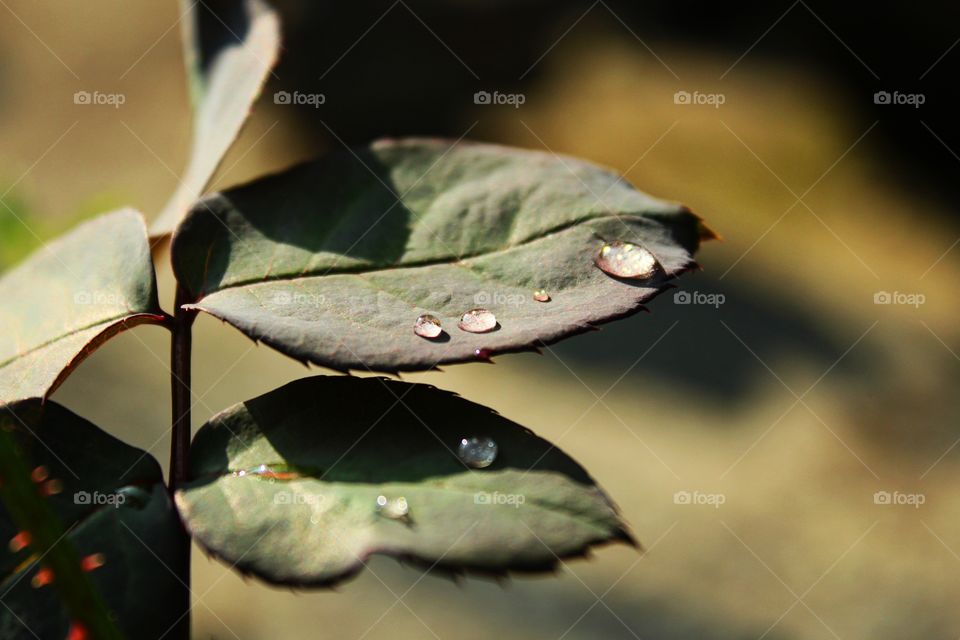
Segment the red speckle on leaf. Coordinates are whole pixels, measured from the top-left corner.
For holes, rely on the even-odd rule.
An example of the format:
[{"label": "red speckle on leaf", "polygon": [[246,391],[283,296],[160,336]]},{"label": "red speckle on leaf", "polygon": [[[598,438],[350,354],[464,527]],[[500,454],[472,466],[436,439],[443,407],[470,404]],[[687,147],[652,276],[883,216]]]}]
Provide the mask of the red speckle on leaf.
[{"label": "red speckle on leaf", "polygon": [[29,533],[25,531],[21,531],[12,538],[9,543],[9,548],[11,552],[16,553],[20,551],[30,544],[31,540],[31,537]]},{"label": "red speckle on leaf", "polygon": [[34,588],[41,588],[54,582],[54,572],[50,569],[46,567],[41,567],[34,576],[31,583]]},{"label": "red speckle on leaf", "polygon": [[72,623],[67,636],[66,635],[66,640],[89,640],[90,636],[83,624],[78,622]]}]

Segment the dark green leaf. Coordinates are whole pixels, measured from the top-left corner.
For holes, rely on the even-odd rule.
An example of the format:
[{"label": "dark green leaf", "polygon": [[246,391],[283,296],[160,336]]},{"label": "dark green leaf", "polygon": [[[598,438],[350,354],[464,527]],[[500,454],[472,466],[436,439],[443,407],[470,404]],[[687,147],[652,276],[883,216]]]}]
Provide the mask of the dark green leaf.
[{"label": "dark green leaf", "polygon": [[[492,145],[410,140],[378,142],[355,153],[341,152],[248,185],[211,196],[192,210],[174,239],[173,260],[176,275],[197,300],[193,307],[213,314],[291,357],[337,369],[414,370],[474,359],[478,348],[491,354],[526,349],[589,329],[595,324],[629,314],[667,286],[665,281],[691,267],[701,232],[700,220],[681,205],[660,201],[639,192],[612,173],[585,162]],[[663,270],[650,281],[633,282],[611,278],[593,264],[604,241],[623,240],[643,245],[658,258]],[[461,314],[477,306],[494,312],[500,326],[488,334],[471,334],[456,328]],[[424,312],[439,317],[446,333],[433,342],[413,335],[415,319]],[[534,302],[533,293],[543,287],[552,301]]]},{"label": "dark green leaf", "polygon": [[[0,418],[0,495],[9,515],[9,521],[19,531],[8,546],[12,554],[18,554],[22,547],[27,548],[43,561],[43,571],[50,571],[55,577],[55,588],[72,623],[104,640],[118,640],[122,637],[99,592],[83,569],[81,558],[70,539],[65,539],[66,533],[59,518],[47,501],[47,496],[60,480],[46,478],[46,467],[34,467],[23,458],[12,432],[14,428],[14,417],[6,411]],[[15,621],[20,627],[18,635],[35,634],[20,618]],[[15,635],[15,630],[9,627],[2,636],[8,638]],[[9,580],[3,580],[5,598]],[[15,614],[4,621],[13,624]]]},{"label": "dark green leaf", "polygon": [[274,11],[261,0],[208,0],[199,2],[181,0],[181,9],[187,16],[182,21],[184,28],[184,48],[191,94],[194,108],[194,130],[192,150],[187,168],[179,187],[151,227],[151,236],[164,236],[172,231],[190,206],[202,193],[240,131],[278,56],[280,43],[279,21]]},{"label": "dark green leaf", "polygon": [[[327,585],[358,572],[370,554],[384,554],[452,571],[469,570],[493,573],[554,568],[560,558],[584,554],[591,545],[618,540],[633,542],[614,506],[578,463],[528,430],[487,409],[435,388],[375,378],[316,377],[301,380],[232,408],[212,419],[195,437],[191,455],[192,481],[177,493],[177,505],[193,537],[211,553],[269,582],[292,585]],[[491,437],[500,449],[494,462],[484,470],[467,467],[456,454],[462,437]],[[409,506],[408,518],[392,519],[377,510],[377,497],[382,495],[389,499],[405,498]]]},{"label": "dark green leaf", "polygon": [[[177,606],[182,587],[170,569],[179,563],[177,540],[179,523],[164,486],[159,464],[146,453],[123,443],[53,402],[27,401],[3,409],[0,419],[6,426],[13,425],[12,435],[24,457],[45,470],[48,477],[40,487],[50,487],[49,482],[59,483],[62,490],[46,499],[68,534],[63,538],[82,556],[102,553],[105,563],[88,574],[128,638],[157,638],[171,627],[179,615]],[[65,638],[71,620],[57,602],[55,572],[54,587],[33,588],[31,581],[41,564],[48,565],[51,555],[42,556],[34,544],[19,552],[0,551],[0,596],[7,608],[0,609],[0,638]],[[0,509],[0,540],[9,540],[21,529],[6,510]]]},{"label": "dark green leaf", "polygon": [[157,298],[156,281],[142,216],[133,210],[122,210],[101,216],[81,225],[63,237],[44,246],[18,267],[0,278],[0,403],[47,396],[98,346],[116,334],[138,324],[163,321]]}]

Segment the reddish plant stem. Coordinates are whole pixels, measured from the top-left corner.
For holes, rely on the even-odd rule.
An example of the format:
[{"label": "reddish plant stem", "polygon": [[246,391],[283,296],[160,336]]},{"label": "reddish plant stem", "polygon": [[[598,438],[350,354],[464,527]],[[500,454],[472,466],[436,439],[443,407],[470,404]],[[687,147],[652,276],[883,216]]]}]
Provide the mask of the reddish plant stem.
[{"label": "reddish plant stem", "polygon": [[[190,301],[185,291],[178,285],[175,300],[175,310],[171,325],[172,336],[171,353],[172,438],[168,485],[172,500],[175,491],[188,479],[190,441],[191,437],[191,371],[192,325],[197,313],[181,307]],[[191,603],[190,587],[191,575],[191,541],[186,529],[181,521],[180,551],[178,566],[174,569],[183,586],[181,601],[182,616],[171,634],[171,638],[189,640],[191,627],[190,613]]]},{"label": "reddish plant stem", "polygon": [[176,307],[172,329],[171,365],[172,369],[171,383],[172,399],[172,440],[169,485],[171,491],[187,480],[191,431],[191,369],[192,325],[195,318],[195,312],[183,310],[182,305],[189,302],[185,293],[178,285],[175,303]]}]

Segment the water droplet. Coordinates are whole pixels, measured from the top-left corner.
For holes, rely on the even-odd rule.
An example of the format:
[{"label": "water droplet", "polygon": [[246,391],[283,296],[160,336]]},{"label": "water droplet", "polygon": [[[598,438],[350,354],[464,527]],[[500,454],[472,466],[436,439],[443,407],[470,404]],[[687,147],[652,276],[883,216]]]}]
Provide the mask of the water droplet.
[{"label": "water droplet", "polygon": [[32,480],[36,483],[40,483],[46,480],[49,476],[49,472],[45,466],[38,466],[34,468],[31,474]]},{"label": "water droplet", "polygon": [[496,327],[497,321],[493,313],[485,309],[480,308],[476,308],[470,310],[463,314],[458,324],[459,328],[465,331],[473,333],[484,333],[490,331]]},{"label": "water droplet", "polygon": [[303,474],[299,471],[283,465],[272,465],[262,464],[252,468],[234,471],[232,475],[235,477],[253,476],[271,482],[278,481],[289,481],[302,478]]},{"label": "water droplet", "polygon": [[429,314],[425,314],[418,317],[414,326],[414,333],[421,337],[429,339],[437,338],[443,332],[441,326],[439,319]]},{"label": "water droplet", "polygon": [[474,354],[476,358],[486,361],[490,362],[491,350],[484,348],[479,348],[474,350]]},{"label": "water droplet", "polygon": [[595,263],[600,269],[609,274],[618,277],[627,278],[646,279],[652,277],[656,272],[659,264],[651,252],[640,246],[629,242],[615,241],[603,245],[595,258]]},{"label": "water droplet", "polygon": [[81,569],[86,572],[92,571],[104,565],[105,563],[105,556],[101,553],[96,553],[84,557],[81,561]]},{"label": "water droplet", "polygon": [[54,572],[47,567],[41,567],[33,577],[30,584],[35,588],[41,588],[54,582]]},{"label": "water droplet", "polygon": [[383,495],[379,495],[376,500],[377,508],[380,513],[384,516],[391,519],[404,519],[409,513],[409,506],[405,497],[389,498]]},{"label": "water droplet", "polygon": [[540,302],[548,302],[551,300],[551,296],[543,289],[539,289],[534,292],[533,297],[534,300]]},{"label": "water droplet", "polygon": [[31,543],[31,534],[25,531],[21,531],[14,536],[9,542],[9,548],[11,552],[16,553],[22,550]]},{"label": "water droplet", "polygon": [[484,437],[481,438],[475,437],[461,439],[458,449],[458,457],[468,466],[474,468],[485,468],[491,465],[494,461],[498,452],[498,446],[494,440]]}]

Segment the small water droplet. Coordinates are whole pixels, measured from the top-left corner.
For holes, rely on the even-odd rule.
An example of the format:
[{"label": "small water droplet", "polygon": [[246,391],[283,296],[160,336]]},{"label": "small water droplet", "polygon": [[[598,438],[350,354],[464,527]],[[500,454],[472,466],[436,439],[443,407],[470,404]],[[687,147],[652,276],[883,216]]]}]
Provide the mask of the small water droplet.
[{"label": "small water droplet", "polygon": [[238,477],[252,476],[269,482],[298,480],[304,476],[301,472],[283,465],[272,465],[262,464],[252,468],[234,471],[232,475]]},{"label": "small water droplet", "polygon": [[458,449],[458,457],[468,466],[474,468],[485,468],[491,465],[494,461],[498,452],[498,446],[493,439],[485,437],[472,437],[461,439]]},{"label": "small water droplet", "polygon": [[437,338],[443,332],[441,326],[439,319],[432,315],[428,314],[424,314],[417,318],[414,327],[414,333],[419,336],[424,338],[431,339]]},{"label": "small water droplet", "polygon": [[41,567],[33,577],[30,584],[35,588],[41,588],[54,582],[54,572],[47,567]]},{"label": "small water droplet", "polygon": [[81,561],[81,569],[86,572],[92,571],[104,565],[105,563],[105,556],[101,553],[96,553],[84,557]]},{"label": "small water droplet", "polygon": [[30,533],[22,530],[14,536],[9,542],[9,548],[11,552],[16,553],[22,550],[29,545],[32,539]]},{"label": "small water droplet", "polygon": [[384,516],[391,519],[401,519],[406,518],[409,513],[409,506],[405,497],[389,498],[383,495],[379,495],[376,500],[377,508],[380,513]]},{"label": "small water droplet", "polygon": [[474,354],[476,358],[486,361],[490,361],[491,351],[485,348],[479,348],[474,350]]},{"label": "small water droplet", "polygon": [[632,243],[620,241],[614,241],[603,245],[595,258],[595,263],[600,269],[609,274],[617,277],[639,279],[646,279],[652,277],[657,271],[659,264],[651,252],[641,246]]},{"label": "small water droplet", "polygon": [[543,289],[539,289],[534,292],[533,297],[534,300],[540,302],[548,302],[551,300],[551,296]]},{"label": "small water droplet", "polygon": [[463,314],[458,324],[459,328],[465,331],[473,333],[484,333],[493,330],[497,324],[497,320],[493,313],[483,308],[476,308],[470,310]]}]

